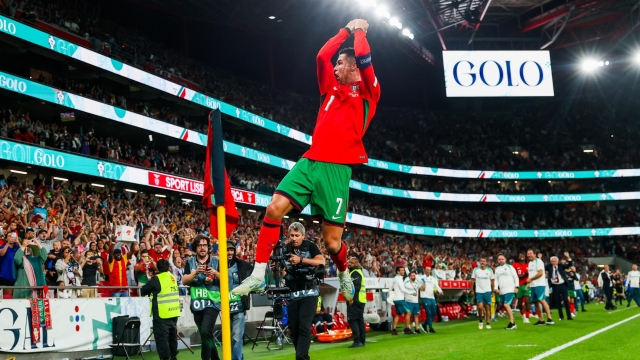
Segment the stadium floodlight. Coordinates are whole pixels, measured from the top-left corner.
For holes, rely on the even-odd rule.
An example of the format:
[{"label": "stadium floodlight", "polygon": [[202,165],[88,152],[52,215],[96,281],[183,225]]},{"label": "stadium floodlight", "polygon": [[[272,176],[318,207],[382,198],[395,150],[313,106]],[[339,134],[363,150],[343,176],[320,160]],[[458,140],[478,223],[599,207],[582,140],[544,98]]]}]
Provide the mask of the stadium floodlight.
[{"label": "stadium floodlight", "polygon": [[584,149],[583,152],[586,153],[592,153],[595,151],[592,149]]},{"label": "stadium floodlight", "polygon": [[166,196],[161,194],[155,194],[155,197],[162,198],[166,198]]},{"label": "stadium floodlight", "polygon": [[609,61],[605,61],[604,65],[605,63],[605,66],[607,66],[611,63]]},{"label": "stadium floodlight", "polygon": [[193,200],[192,199],[182,198],[181,199],[182,201],[186,203],[191,203]]},{"label": "stadium floodlight", "polygon": [[390,13],[389,12],[386,7],[387,6],[381,5],[380,5],[376,7],[376,12],[378,15],[387,19],[390,19],[391,17]]},{"label": "stadium floodlight", "polygon": [[106,186],[104,185],[95,183],[91,183],[91,186],[104,188]]},{"label": "stadium floodlight", "polygon": [[268,18],[272,20],[276,18],[275,16],[269,16]]},{"label": "stadium floodlight", "polygon": [[137,193],[138,191],[130,189],[124,189],[126,192]]},{"label": "stadium floodlight", "polygon": [[68,180],[69,179],[57,177],[53,177],[54,180],[62,181],[63,182],[67,182]]},{"label": "stadium floodlight", "polygon": [[394,17],[390,19],[389,24],[399,29],[402,29],[402,24],[399,20],[398,18]]},{"label": "stadium floodlight", "polygon": [[604,66],[604,62],[603,61],[599,61],[598,64],[599,68],[600,67]]},{"label": "stadium floodlight", "polygon": [[251,213],[256,213],[256,210],[250,209],[247,211]]},{"label": "stadium floodlight", "polygon": [[10,170],[10,172],[19,174],[26,175],[27,173],[27,172],[16,170]]},{"label": "stadium floodlight", "polygon": [[587,71],[585,72],[590,72],[594,70],[598,67],[598,62],[592,59],[587,59],[583,61],[581,66],[582,70]]},{"label": "stadium floodlight", "polygon": [[640,52],[639,50],[636,54],[635,59],[636,63],[639,64],[640,64]]},{"label": "stadium floodlight", "polygon": [[402,34],[407,37],[413,40],[414,38],[414,34],[407,28],[406,28],[402,30]]}]

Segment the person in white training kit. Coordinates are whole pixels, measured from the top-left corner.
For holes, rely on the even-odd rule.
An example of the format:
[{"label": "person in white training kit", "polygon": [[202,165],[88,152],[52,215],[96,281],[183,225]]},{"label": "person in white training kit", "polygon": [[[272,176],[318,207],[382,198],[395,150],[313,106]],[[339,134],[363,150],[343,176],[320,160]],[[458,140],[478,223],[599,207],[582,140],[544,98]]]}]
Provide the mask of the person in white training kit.
[{"label": "person in white training kit", "polygon": [[[542,260],[538,258],[532,249],[527,250],[527,257],[529,261],[528,272],[527,286],[531,291],[531,296],[530,298],[532,303],[536,304],[536,313],[538,316],[539,321],[534,326],[545,325],[553,325],[555,324],[551,316],[551,313],[548,304],[545,299],[545,293],[547,290],[548,283],[545,274],[545,266]],[[547,316],[547,322],[544,321],[543,308]]]},{"label": "person in white training kit", "polygon": [[483,312],[486,319],[486,328],[491,329],[490,321],[491,315],[491,308],[492,302],[491,297],[494,286],[494,279],[495,279],[493,271],[487,267],[487,262],[486,258],[480,258],[480,267],[474,269],[471,278],[471,296],[475,293],[477,305],[479,324],[478,326],[482,331],[483,327]]},{"label": "person in white training kit", "polygon": [[498,303],[502,304],[505,308],[509,318],[509,324],[506,329],[509,330],[516,329],[517,327],[514,322],[511,306],[513,302],[515,293],[518,291],[519,278],[514,267],[506,263],[506,257],[502,254],[498,254],[498,261],[499,265],[495,270],[495,278],[496,278],[494,290],[499,299]]},{"label": "person in white training kit", "polygon": [[418,332],[420,310],[418,293],[421,285],[416,281],[417,272],[414,270],[410,272],[410,276],[404,280],[405,294],[405,305],[407,310],[407,314],[405,316],[405,324],[407,319],[411,319],[412,314],[415,328],[413,332],[411,330],[410,325],[405,327],[404,334],[417,334]]},{"label": "person in white training kit", "polygon": [[433,326],[433,319],[437,312],[437,303],[434,294],[436,291],[439,295],[443,295],[443,291],[439,286],[437,279],[431,275],[431,267],[425,267],[425,274],[418,277],[417,282],[421,285],[420,290],[420,297],[426,313],[426,321],[420,325],[421,330],[426,333],[435,333]]},{"label": "person in white training kit", "polygon": [[640,306],[640,271],[638,271],[638,267],[635,263],[632,267],[632,271],[628,272],[628,279],[630,286],[630,290],[628,300],[627,308],[629,308],[631,304],[632,299],[635,301],[636,305]]},{"label": "person in white training kit", "polygon": [[[393,301],[395,307],[396,313],[393,324],[392,335],[397,335],[397,325],[399,320],[401,316],[407,314],[407,309],[405,299],[405,294],[408,293],[412,294],[413,293],[405,289],[404,282],[404,277],[405,271],[404,267],[396,267],[396,275],[393,280],[391,290]],[[410,316],[405,316],[405,331],[410,328]]]}]

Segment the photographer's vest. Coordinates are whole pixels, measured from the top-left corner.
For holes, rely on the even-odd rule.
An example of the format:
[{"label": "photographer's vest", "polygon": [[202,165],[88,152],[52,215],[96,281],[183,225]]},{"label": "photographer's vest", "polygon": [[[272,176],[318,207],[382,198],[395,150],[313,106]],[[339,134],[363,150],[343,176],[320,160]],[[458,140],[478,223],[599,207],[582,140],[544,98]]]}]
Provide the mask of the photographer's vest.
[{"label": "photographer's vest", "polygon": [[[220,304],[221,300],[220,296],[219,279],[215,278],[211,284],[205,284],[206,275],[204,273],[200,273],[195,276],[190,285],[191,308],[192,312],[202,311],[206,308],[211,308],[220,309]],[[230,295],[230,305],[231,313],[234,313],[242,311],[241,296],[237,295]],[[186,261],[191,273],[195,273],[198,266],[199,265],[195,256]],[[211,258],[210,262],[207,266],[214,269],[218,269],[218,258]]]},{"label": "photographer's vest", "polygon": [[[308,297],[317,297],[320,295],[317,281],[315,279],[311,280],[307,280],[300,278],[301,274],[295,271],[290,274],[287,270],[287,274],[285,277],[285,284],[292,291],[289,295],[291,300]],[[310,251],[311,242],[307,240],[303,240],[303,241],[299,248],[296,250],[290,245],[288,245],[289,254],[293,254],[302,258],[311,258]]]},{"label": "photographer's vest", "polygon": [[361,286],[359,292],[357,301],[360,303],[366,304],[367,303],[366,294],[365,279],[362,271],[360,268],[356,268],[350,272],[350,274],[353,278],[353,273],[357,273],[360,275],[361,279]]},{"label": "photographer's vest", "polygon": [[[157,294],[156,301],[158,309],[158,316],[162,319],[175,318],[180,316],[179,288],[174,276],[169,272],[164,272],[156,275],[160,283],[161,291]],[[151,301],[150,306],[152,307],[153,301]],[[152,309],[151,312],[153,314]]]},{"label": "photographer's vest", "polygon": [[316,314],[320,314],[322,311],[322,299],[319,295],[318,297],[316,310]]}]

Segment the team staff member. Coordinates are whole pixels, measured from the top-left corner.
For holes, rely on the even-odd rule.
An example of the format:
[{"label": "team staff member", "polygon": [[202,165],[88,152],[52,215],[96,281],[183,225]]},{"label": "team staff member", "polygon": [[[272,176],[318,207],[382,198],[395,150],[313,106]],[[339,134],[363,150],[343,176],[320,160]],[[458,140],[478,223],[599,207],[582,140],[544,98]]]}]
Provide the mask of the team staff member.
[{"label": "team staff member", "polygon": [[492,270],[487,267],[487,262],[486,258],[480,258],[480,267],[475,268],[471,277],[471,295],[476,295],[479,324],[478,326],[482,331],[483,327],[483,311],[486,319],[486,328],[491,329],[490,321],[492,301],[491,296],[493,292],[495,275]]},{"label": "team staff member", "polygon": [[318,246],[312,242],[304,239],[305,229],[301,223],[295,222],[289,226],[288,237],[290,242],[286,245],[291,251],[288,261],[292,266],[286,270],[285,283],[290,290],[288,306],[289,326],[292,339],[296,352],[296,360],[308,360],[311,340],[311,326],[317,305],[317,299],[319,295],[319,284],[315,279],[311,280],[307,279],[307,272],[303,273],[299,271],[300,267],[317,267],[325,264],[325,260]]},{"label": "team staff member", "polygon": [[514,294],[518,289],[519,279],[514,267],[506,263],[506,257],[502,254],[498,254],[498,261],[499,265],[495,270],[495,278],[496,278],[494,291],[499,298],[498,303],[502,304],[506,309],[510,322],[506,329],[509,330],[516,329],[517,327],[514,322],[513,313],[511,307],[514,298]]},{"label": "team staff member", "polygon": [[609,273],[609,265],[604,265],[603,269],[598,277],[598,285],[603,291],[606,298],[606,303],[605,310],[615,310],[617,307],[612,303],[613,299],[613,292],[612,281],[611,277]]},{"label": "team staff member", "polygon": [[519,278],[519,285],[517,293],[518,302],[518,306],[523,319],[523,323],[529,323],[529,318],[531,313],[530,298],[530,290],[527,286],[528,270],[528,265],[526,261],[526,256],[524,253],[520,253],[518,257],[518,262],[514,263],[513,265]]},{"label": "team staff member", "polygon": [[[279,230],[283,217],[294,208],[301,211],[307,204],[311,204],[311,214],[322,220],[322,228],[324,245],[337,268],[341,292],[347,302],[353,299],[354,293],[353,284],[348,271],[347,248],[341,240],[346,219],[346,210],[348,206],[349,186],[353,165],[365,164],[368,160],[362,140],[375,113],[380,95],[380,85],[375,75],[371,59],[371,52],[366,36],[369,25],[365,19],[355,19],[350,22],[321,48],[316,58],[321,104],[313,134],[313,142],[310,148],[287,174],[278,186],[267,209],[256,247],[256,264],[252,274],[234,293],[245,295],[252,291],[263,289],[266,266],[274,246],[279,239]],[[354,47],[340,50],[335,66],[330,61],[340,46],[350,35],[354,35]]]},{"label": "team staff member", "polygon": [[568,288],[567,284],[569,280],[565,270],[568,269],[572,266],[572,261],[568,253],[566,251],[564,254],[567,259],[567,263],[559,263],[559,258],[555,256],[550,257],[550,264],[546,265],[546,270],[549,275],[548,281],[552,291],[553,300],[558,310],[560,321],[564,320],[562,307],[564,303],[567,314],[567,320],[573,320],[571,313],[568,295]]},{"label": "team staff member", "polygon": [[433,319],[436,314],[437,303],[434,294],[436,291],[439,295],[443,295],[443,290],[439,287],[438,280],[431,275],[432,271],[431,267],[425,267],[425,274],[419,277],[417,281],[421,284],[420,293],[420,297],[426,313],[426,321],[420,325],[421,330],[426,333],[435,333],[433,326]]},{"label": "team staff member", "polygon": [[628,281],[630,285],[630,289],[629,296],[627,300],[628,301],[627,308],[630,307],[632,299],[635,301],[636,305],[640,307],[640,271],[638,271],[638,267],[635,263],[632,267],[632,271],[628,272]]},{"label": "team staff member", "polygon": [[[414,293],[404,288],[404,279],[405,271],[404,267],[400,266],[396,268],[396,275],[393,280],[391,290],[394,305],[396,313],[393,323],[392,335],[397,335],[397,325],[399,320],[402,315],[406,315],[407,311],[405,299],[405,294],[410,294]],[[410,329],[410,316],[405,316],[405,329]]]},{"label": "team staff member", "polygon": [[185,274],[183,278],[183,283],[190,286],[191,308],[196,325],[201,336],[202,343],[201,352],[201,360],[219,360],[213,337],[214,329],[220,310],[220,294],[219,283],[214,281],[214,276],[218,272],[214,269],[218,268],[217,259],[209,255],[209,251],[211,247],[211,243],[209,237],[203,235],[199,235],[194,238],[191,245],[192,251],[196,251],[196,256],[189,259],[185,267]]},{"label": "team staff member", "polygon": [[151,310],[153,317],[153,328],[158,354],[161,360],[175,360],[178,354],[177,345],[177,321],[180,315],[179,289],[176,280],[170,271],[170,263],[166,260],[162,259],[158,261],[157,267],[159,273],[151,278],[141,289],[141,296],[151,296]]},{"label": "team staff member", "polygon": [[364,320],[364,309],[367,301],[366,296],[366,291],[364,275],[359,262],[357,258],[351,257],[349,260],[349,268],[353,282],[356,296],[350,301],[348,303],[347,311],[348,321],[353,334],[354,343],[349,348],[365,347],[365,338],[366,334]]},{"label": "team staff member", "polygon": [[[536,256],[535,252],[531,248],[527,252],[527,257],[529,261],[528,268],[528,273],[527,286],[531,291],[531,300],[536,306],[536,313],[538,316],[539,321],[535,324],[536,326],[543,325],[553,325],[555,324],[552,318],[549,307],[545,299],[545,293],[547,286],[547,282],[545,278],[545,266],[541,259]],[[547,322],[544,321],[543,308],[547,316]]]},{"label": "team staff member", "polygon": [[404,286],[407,291],[405,294],[405,305],[407,312],[404,319],[410,319],[413,314],[413,320],[415,328],[412,332],[410,326],[405,326],[404,334],[418,334],[420,308],[419,303],[419,299],[418,295],[420,286],[416,281],[417,274],[415,270],[412,270],[408,278],[406,278],[404,282]]}]

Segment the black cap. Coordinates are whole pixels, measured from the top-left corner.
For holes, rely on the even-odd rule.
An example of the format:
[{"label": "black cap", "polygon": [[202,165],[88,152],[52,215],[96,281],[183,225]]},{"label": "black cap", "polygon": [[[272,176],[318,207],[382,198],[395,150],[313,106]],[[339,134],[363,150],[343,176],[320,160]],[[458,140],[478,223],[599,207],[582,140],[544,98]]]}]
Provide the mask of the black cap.
[{"label": "black cap", "polygon": [[120,249],[114,249],[113,253],[115,254],[118,253],[122,253],[122,250]]},{"label": "black cap", "polygon": [[49,231],[42,229],[38,231],[37,234],[38,235],[40,235],[42,233],[46,233]]},{"label": "black cap", "polygon": [[26,228],[25,232],[34,232],[34,229],[30,227]]}]

